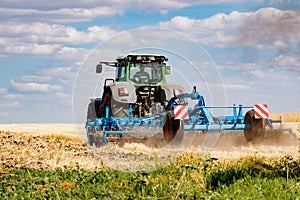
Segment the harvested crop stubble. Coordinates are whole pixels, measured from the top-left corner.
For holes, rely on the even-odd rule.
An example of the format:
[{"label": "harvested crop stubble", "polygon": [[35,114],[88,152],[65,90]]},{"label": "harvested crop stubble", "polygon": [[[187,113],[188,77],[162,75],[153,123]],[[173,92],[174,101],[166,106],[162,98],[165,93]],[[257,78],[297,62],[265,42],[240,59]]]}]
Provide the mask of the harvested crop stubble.
[{"label": "harvested crop stubble", "polygon": [[300,112],[294,112],[292,113],[275,113],[271,114],[270,118],[271,117],[273,119],[279,119],[281,117],[284,122],[300,122]]},{"label": "harvested crop stubble", "polygon": [[101,162],[90,155],[86,145],[78,138],[71,137],[60,135],[54,135],[36,136],[24,133],[17,133],[6,131],[0,131],[0,143],[1,147],[0,152],[0,168],[20,168],[53,169],[60,167],[72,168],[77,165],[79,165],[86,169],[95,169],[96,167],[101,168],[102,166]]},{"label": "harvested crop stubble", "polygon": [[[82,169],[92,170],[96,168],[109,167],[116,169],[125,169],[130,163],[129,171],[144,164],[152,165],[156,166],[156,156],[153,160],[153,156],[159,153],[168,156],[166,151],[152,146],[148,146],[144,144],[127,141],[121,145],[112,143],[100,148],[90,148],[86,143],[86,138],[81,138],[76,126],[69,124],[37,124],[23,125],[0,125],[0,173],[3,168],[7,169],[16,168],[35,168],[39,169],[72,168],[79,165]],[[290,138],[288,132],[281,137],[275,139],[272,134],[264,143],[256,145],[246,142],[242,132],[227,132],[221,135],[214,147],[207,152],[202,150],[201,146],[203,138],[202,134],[197,142],[195,138],[195,146],[191,146],[181,149],[182,150],[179,154],[186,152],[195,153],[202,156],[208,155],[223,160],[237,160],[246,156],[260,156],[270,158],[278,158],[287,155],[291,155],[295,158],[299,157],[297,137]],[[294,123],[296,132],[298,134],[299,123]],[[185,137],[189,137],[188,133]],[[172,157],[173,160],[177,159]]]}]

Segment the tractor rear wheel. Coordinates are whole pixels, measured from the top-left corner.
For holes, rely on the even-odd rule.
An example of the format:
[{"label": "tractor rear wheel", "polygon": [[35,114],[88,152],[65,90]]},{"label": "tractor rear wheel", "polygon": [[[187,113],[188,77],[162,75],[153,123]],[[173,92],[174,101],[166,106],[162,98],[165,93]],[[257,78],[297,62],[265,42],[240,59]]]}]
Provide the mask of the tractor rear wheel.
[{"label": "tractor rear wheel", "polygon": [[247,141],[257,143],[262,142],[265,135],[265,130],[263,127],[263,119],[256,119],[254,114],[254,110],[252,109],[247,112],[244,119],[244,123],[250,125],[250,128],[246,129],[244,129],[244,135]]},{"label": "tractor rear wheel", "polygon": [[183,131],[184,130],[180,129],[180,120],[174,119],[171,112],[167,112],[166,118],[165,119],[165,123],[163,127],[164,139],[165,141],[169,143],[172,142],[172,144],[177,145],[181,143],[183,138]]}]

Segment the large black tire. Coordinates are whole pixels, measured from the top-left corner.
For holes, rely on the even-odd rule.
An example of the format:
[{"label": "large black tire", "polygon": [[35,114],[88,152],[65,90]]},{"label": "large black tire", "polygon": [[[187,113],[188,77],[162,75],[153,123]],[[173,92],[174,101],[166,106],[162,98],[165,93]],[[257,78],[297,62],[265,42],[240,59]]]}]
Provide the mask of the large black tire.
[{"label": "large black tire", "polygon": [[103,103],[101,100],[102,99],[94,99],[89,103],[87,111],[87,119],[92,120],[90,121],[94,121],[95,119],[100,117],[100,109]]},{"label": "large black tire", "polygon": [[180,120],[174,118],[171,112],[169,110],[166,115],[165,122],[163,127],[164,139],[167,143],[170,143],[174,145],[178,145],[182,142],[183,138],[183,129],[180,129]]},{"label": "large black tire", "polygon": [[254,114],[254,110],[252,109],[247,112],[244,119],[244,123],[250,125],[250,128],[246,129],[244,129],[244,135],[247,141],[250,142],[258,143],[263,141],[265,134],[265,130],[263,127],[263,119],[256,119]]},{"label": "large black tire", "polygon": [[95,117],[96,119],[96,114],[94,101],[91,101],[88,106],[87,113],[87,120],[94,121]]},{"label": "large black tire", "polygon": [[104,117],[106,116],[106,106],[108,106],[110,110],[109,116],[112,116],[118,118],[122,118],[129,117],[128,110],[129,104],[127,103],[122,103],[118,102],[113,99],[112,94],[110,90],[109,90],[104,94],[103,99],[103,105],[101,109],[101,116]]}]

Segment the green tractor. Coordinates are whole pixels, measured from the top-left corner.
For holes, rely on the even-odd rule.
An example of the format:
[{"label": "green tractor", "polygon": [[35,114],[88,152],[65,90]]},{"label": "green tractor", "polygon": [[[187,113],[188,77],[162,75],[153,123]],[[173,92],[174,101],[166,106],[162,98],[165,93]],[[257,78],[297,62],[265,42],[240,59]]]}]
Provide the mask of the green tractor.
[{"label": "green tractor", "polygon": [[[167,82],[167,78],[166,76],[171,74],[171,68],[165,63],[169,60],[165,56],[161,55],[145,54],[128,54],[123,56],[118,57],[115,62],[100,62],[96,67],[96,73],[102,73],[103,64],[116,69],[116,77],[113,79],[105,79],[102,98],[91,99],[88,107],[87,118],[88,120],[93,121],[97,118],[113,117],[116,118],[141,118],[154,115],[158,108],[166,111],[165,122],[163,128],[164,134],[164,138],[169,141],[174,138],[180,126],[180,120],[174,119],[173,113],[168,109],[167,100],[178,94],[182,94],[184,90],[182,86]],[[109,112],[107,113],[107,108],[109,108]]]}]

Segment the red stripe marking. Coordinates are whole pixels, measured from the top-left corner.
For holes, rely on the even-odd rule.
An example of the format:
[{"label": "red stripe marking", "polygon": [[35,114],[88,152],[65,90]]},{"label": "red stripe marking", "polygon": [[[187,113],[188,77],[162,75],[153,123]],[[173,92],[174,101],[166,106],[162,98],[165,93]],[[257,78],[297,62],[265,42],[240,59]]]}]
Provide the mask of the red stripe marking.
[{"label": "red stripe marking", "polygon": [[177,117],[183,112],[184,108],[183,106],[178,106],[178,109],[175,115]]},{"label": "red stripe marking", "polygon": [[263,118],[259,113],[255,111],[255,115],[259,118]]},{"label": "red stripe marking", "polygon": [[268,109],[266,104],[261,105],[264,106],[265,108],[265,109],[262,107],[260,105],[256,105],[256,106],[266,117],[270,117],[269,116],[268,112],[265,111],[266,108],[267,110]]},{"label": "red stripe marking", "polygon": [[184,119],[187,118],[188,114],[188,109],[187,111],[186,106],[182,106],[178,105],[180,106],[174,106],[174,117],[177,118],[183,113],[183,114],[180,118],[180,119]]},{"label": "red stripe marking", "polygon": [[188,116],[188,112],[185,112],[183,116],[182,115],[182,119],[186,119]]}]

